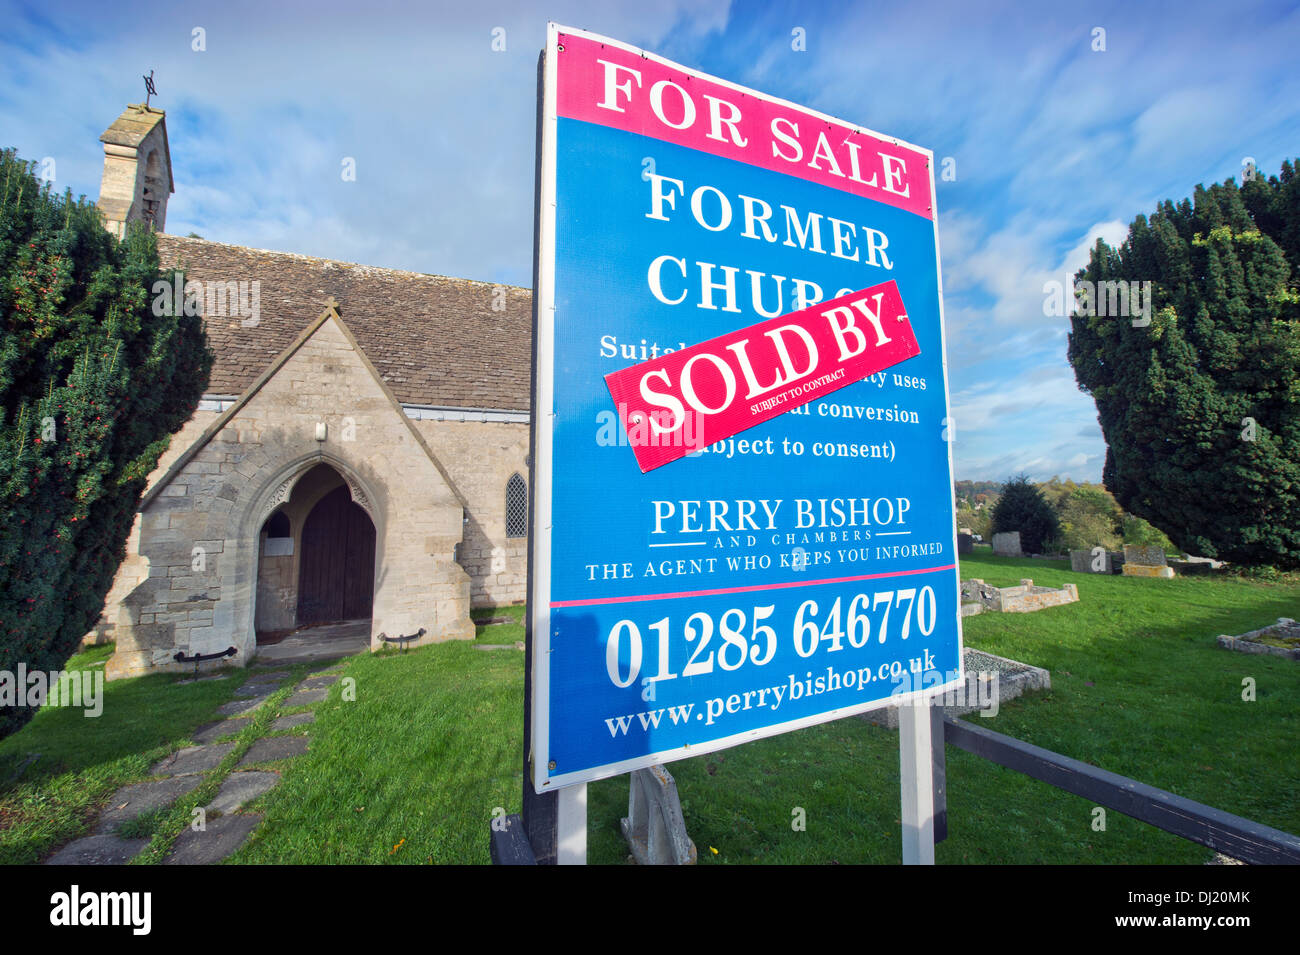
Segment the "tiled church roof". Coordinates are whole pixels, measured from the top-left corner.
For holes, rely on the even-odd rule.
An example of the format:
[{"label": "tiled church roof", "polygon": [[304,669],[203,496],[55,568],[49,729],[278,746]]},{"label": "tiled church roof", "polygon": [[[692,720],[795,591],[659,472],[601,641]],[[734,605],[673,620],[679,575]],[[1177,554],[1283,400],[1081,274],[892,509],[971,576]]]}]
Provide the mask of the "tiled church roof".
[{"label": "tiled church roof", "polygon": [[204,315],[207,334],[216,358],[207,390],[208,394],[238,395],[319,316],[331,297],[337,301],[341,316],[380,375],[401,403],[437,406],[528,411],[530,404],[531,293],[528,289],[353,264],[286,253],[257,250],[196,239],[158,235],[159,254],[164,269],[182,267],[188,279],[210,283],[260,282],[260,312],[256,326],[246,326],[234,306],[223,316]]}]

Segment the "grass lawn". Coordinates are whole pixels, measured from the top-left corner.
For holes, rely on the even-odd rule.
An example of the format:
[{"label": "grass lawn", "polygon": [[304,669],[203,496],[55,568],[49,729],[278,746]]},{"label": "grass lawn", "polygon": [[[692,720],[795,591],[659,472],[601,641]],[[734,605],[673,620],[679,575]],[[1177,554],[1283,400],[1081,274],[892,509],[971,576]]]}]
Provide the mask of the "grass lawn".
[{"label": "grass lawn", "polygon": [[[495,608],[477,608],[471,611],[471,616],[476,625],[476,642],[482,644],[511,644],[525,639],[523,620],[524,606],[517,605]],[[487,625],[484,621],[495,618],[508,618],[509,622]]]},{"label": "grass lawn", "polygon": [[[1293,661],[1219,650],[1214,636],[1249,631],[1300,611],[1300,585],[1221,578],[1142,579],[1073,574],[1066,563],[978,556],[962,560],[962,575],[1005,586],[1027,576],[1044,585],[1078,584],[1081,602],[1026,615],[987,613],[965,620],[966,644],[1050,669],[1054,689],[1004,704],[995,719],[969,718],[984,726],[1290,832],[1300,832],[1300,763],[1293,754],[1300,727],[1300,666]],[[468,642],[349,658],[342,672],[356,680],[356,701],[345,702],[338,683],[317,709],[310,752],[282,766],[285,781],[251,806],[267,819],[231,861],[249,863],[485,863],[491,814],[520,809],[523,654],[514,650],[480,651]],[[701,863],[895,863],[900,859],[897,734],[851,718],[671,764]],[[81,832],[116,786],[143,779],[150,763],[184,744],[244,678],[178,686],[170,675],[108,683],[103,717],[88,721],[77,711],[47,710],[0,746],[0,862],[34,862]],[[948,748],[949,839],[936,848],[939,863],[1200,863],[1211,852],[1111,811],[1104,831],[1093,830],[1092,804],[955,749]],[[628,855],[617,824],[626,811],[626,777],[594,783],[589,787],[589,859],[595,863],[622,863]],[[214,779],[141,829],[154,839],[141,862],[155,862],[220,780]],[[273,697],[217,773],[223,775],[280,708]],[[480,626],[475,643],[508,644],[523,637],[521,623]],[[12,784],[7,781],[32,751],[43,755]],[[84,667],[107,656],[102,647],[76,658]],[[1253,678],[1257,700],[1242,701],[1242,680]],[[474,613],[520,619],[518,607]],[[790,825],[798,808],[806,817],[805,832]]]},{"label": "grass lawn", "polygon": [[488,863],[489,823],[496,808],[512,813],[520,811],[522,775],[523,652],[512,650],[481,652],[469,643],[453,642],[412,651],[351,657],[343,672],[356,680],[356,701],[342,701],[341,682],[333,686],[325,703],[317,705],[309,753],[295,759],[281,784],[253,805],[268,818],[230,862],[307,864]]},{"label": "grass lawn", "polygon": [[[44,708],[23,730],[0,742],[0,864],[33,863],[89,826],[111,794],[122,785],[148,779],[148,768],[157,760],[189,743],[188,736],[199,726],[214,719],[213,710],[230,699],[244,676],[177,686],[177,676],[160,674],[104,684],[103,713],[88,719],[80,709]],[[77,654],[64,668],[71,671],[104,664],[113,648],[102,645]],[[41,755],[14,780],[14,776],[35,752]]]},{"label": "grass lawn", "polygon": [[[1067,563],[988,556],[962,559],[962,578],[979,577],[996,586],[1016,585],[1025,576],[1044,586],[1077,583],[1081,602],[1030,614],[982,614],[964,621],[966,645],[1050,669],[1054,689],[1004,704],[995,718],[968,717],[972,722],[1283,830],[1300,833],[1300,764],[1293,752],[1300,730],[1300,666],[1290,661],[1218,650],[1215,635],[1243,632],[1300,612],[1300,586],[1217,578],[1150,580],[1071,573]],[[692,837],[704,862],[897,862],[900,856],[897,734],[852,718],[672,764]],[[1111,811],[1104,831],[1093,831],[1093,804],[951,747],[947,751],[950,837],[936,848],[939,863],[1200,863],[1210,851]],[[616,820],[626,812],[627,783],[610,779],[589,787],[591,861],[612,862],[626,857]],[[1257,701],[1242,701],[1242,679],[1255,679]],[[794,808],[806,810],[807,830],[791,829]]]}]

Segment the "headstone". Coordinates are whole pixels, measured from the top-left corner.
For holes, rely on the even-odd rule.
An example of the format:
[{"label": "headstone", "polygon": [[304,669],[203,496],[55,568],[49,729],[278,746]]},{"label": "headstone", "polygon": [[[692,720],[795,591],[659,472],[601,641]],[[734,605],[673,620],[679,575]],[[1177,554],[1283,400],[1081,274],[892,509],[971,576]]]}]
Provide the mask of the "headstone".
[{"label": "headstone", "polygon": [[1096,549],[1069,550],[1072,571],[1080,573],[1087,573],[1110,574],[1115,572],[1116,565],[1113,553],[1103,551],[1097,554]]},{"label": "headstone", "polygon": [[1124,545],[1125,562],[1146,566],[1167,566],[1167,558],[1163,548],[1156,546],[1132,545]]},{"label": "headstone", "polygon": [[688,865],[697,862],[697,849],[687,834],[674,779],[662,764],[630,772],[629,816],[621,821],[621,828],[637,863],[643,865]]},{"label": "headstone", "polygon": [[1174,577],[1174,570],[1167,565],[1167,559],[1163,548],[1156,546],[1124,545],[1124,564],[1121,572],[1126,576],[1170,578]]},{"label": "headstone", "polygon": [[1011,557],[1023,557],[1019,532],[1003,532],[1005,533],[994,534],[992,539],[994,554],[998,556]]},{"label": "headstone", "polygon": [[958,535],[957,542],[959,555],[972,554],[974,542],[972,534],[964,532]]}]

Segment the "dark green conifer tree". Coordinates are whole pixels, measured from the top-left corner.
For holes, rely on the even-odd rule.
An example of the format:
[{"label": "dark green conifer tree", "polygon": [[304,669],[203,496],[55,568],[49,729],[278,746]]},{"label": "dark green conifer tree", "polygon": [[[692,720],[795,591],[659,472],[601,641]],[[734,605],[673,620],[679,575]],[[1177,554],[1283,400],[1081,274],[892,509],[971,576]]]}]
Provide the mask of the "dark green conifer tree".
[{"label": "dark green conifer tree", "polygon": [[1102,480],[1122,507],[1164,531],[1176,545],[1191,552],[1252,565],[1300,566],[1300,219],[1300,179],[1292,162],[1284,162],[1280,176],[1256,179],[1239,188],[1234,181],[1196,188],[1191,201],[1161,203],[1150,219],[1137,216],[1124,243],[1114,250],[1100,240],[1077,279],[1093,282],[1153,283],[1149,325],[1116,315],[1072,315],[1068,354],[1080,388],[1094,398],[1108,449]]},{"label": "dark green conifer tree", "polygon": [[1004,484],[992,517],[992,533],[1019,532],[1022,551],[1027,554],[1045,552],[1047,545],[1055,542],[1059,532],[1059,523],[1055,512],[1041,490],[1023,474]]},{"label": "dark green conifer tree", "polygon": [[[212,360],[198,317],[154,313],[152,287],[160,277],[156,243],[150,230],[137,226],[122,243],[106,233],[95,205],[52,194],[11,151],[0,152],[0,630],[0,671],[60,670],[98,618],[119,563],[146,480],[170,438],[192,414],[205,387]],[[0,738],[22,725],[32,714],[31,708],[0,707]]]}]

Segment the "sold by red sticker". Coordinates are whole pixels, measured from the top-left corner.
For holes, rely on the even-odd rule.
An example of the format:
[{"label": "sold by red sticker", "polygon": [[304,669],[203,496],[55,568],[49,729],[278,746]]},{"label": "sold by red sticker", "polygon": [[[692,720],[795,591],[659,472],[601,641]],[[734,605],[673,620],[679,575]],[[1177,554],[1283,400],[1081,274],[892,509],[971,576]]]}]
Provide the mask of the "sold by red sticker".
[{"label": "sold by red sticker", "polygon": [[891,281],[742,329],[604,376],[643,474],[899,363],[921,353],[895,281]]}]

